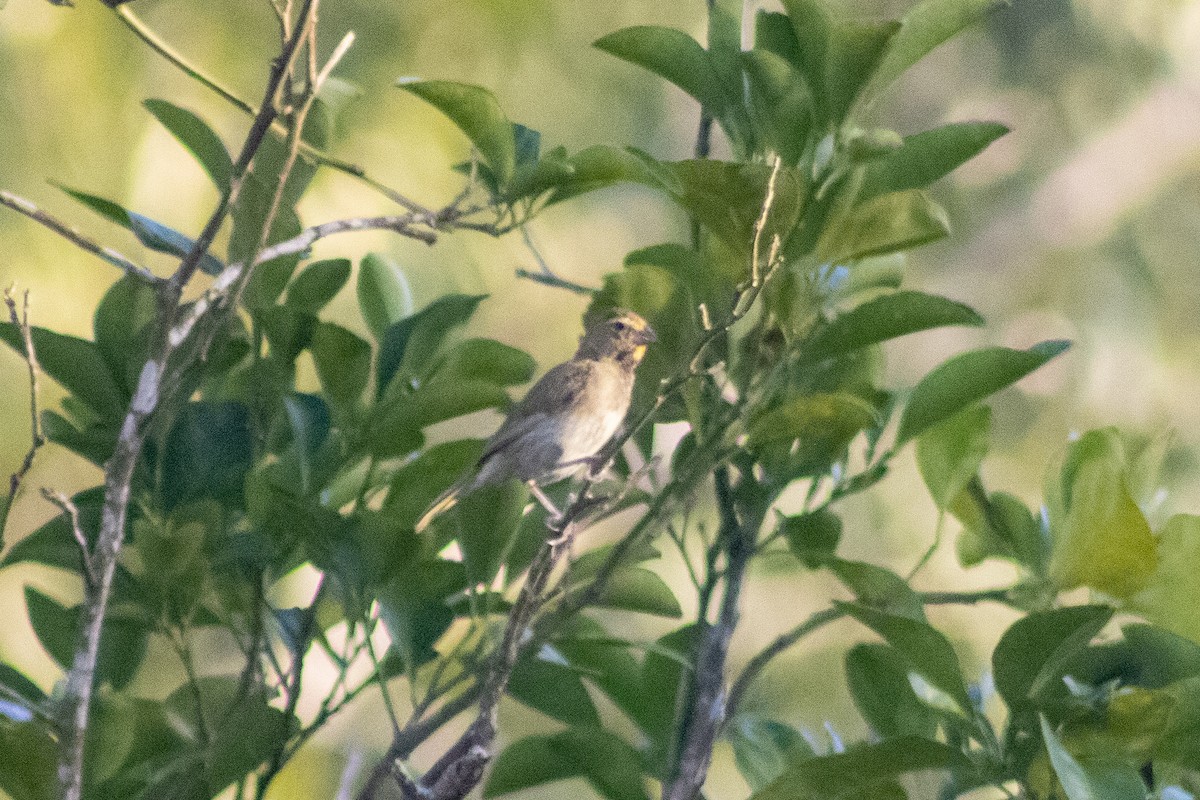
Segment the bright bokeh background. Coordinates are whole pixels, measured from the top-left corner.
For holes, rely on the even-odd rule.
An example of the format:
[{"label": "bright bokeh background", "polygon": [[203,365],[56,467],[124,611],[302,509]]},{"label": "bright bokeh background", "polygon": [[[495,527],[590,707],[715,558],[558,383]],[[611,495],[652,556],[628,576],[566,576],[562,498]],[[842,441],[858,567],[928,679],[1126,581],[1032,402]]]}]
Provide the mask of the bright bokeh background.
[{"label": "bright bokeh background", "polygon": [[[1069,354],[996,399],[996,451],[985,466],[985,481],[1037,505],[1047,467],[1070,434],[1110,423],[1139,434],[1177,433],[1164,475],[1166,494],[1152,521],[1172,510],[1200,510],[1200,325],[1200,3],[1193,0],[1015,0],[982,27],[938,50],[901,82],[872,123],[908,134],[951,121],[994,118],[1014,131],[933,191],[948,208],[954,236],[911,254],[909,286],[967,301],[990,321],[985,330],[923,334],[888,347],[888,369],[895,384],[907,387],[951,352],[986,344],[1025,346],[1049,337],[1075,340]],[[377,179],[431,206],[454,197],[460,182],[447,168],[466,156],[467,142],[442,117],[390,85],[400,75],[480,83],[494,92],[511,118],[542,131],[544,146],[635,145],[663,159],[690,157],[698,111],[677,89],[589,47],[597,37],[628,24],[667,24],[703,37],[704,0],[508,0],[324,0],[322,45],[330,50],[346,29],[359,35],[339,74],[367,91],[345,113],[337,154],[367,167]],[[42,0],[10,0],[0,13],[0,187],[24,196],[163,273],[170,265],[67,198],[49,180],[105,196],[184,231],[197,232],[217,198],[198,168],[140,105],[157,96],[199,112],[235,147],[249,120],[147,49],[97,0],[59,9]],[[418,308],[446,291],[487,292],[475,330],[527,349],[545,369],[572,351],[583,301],[577,296],[514,278],[515,268],[535,266],[520,237],[448,236],[432,248],[384,234],[361,234],[321,242],[318,256],[387,252],[404,268]],[[687,236],[682,214],[646,190],[619,186],[555,208],[531,225],[532,234],[550,265],[564,277],[594,286],[633,248]],[[139,0],[130,6],[168,41],[243,98],[256,103],[276,39],[266,2]],[[89,337],[92,309],[117,272],[16,214],[0,208],[0,284],[31,290],[34,323]],[[778,661],[750,701],[827,742],[826,723],[848,740],[865,733],[839,677],[842,653],[865,632],[841,622]],[[907,572],[933,539],[939,521],[907,456],[876,491],[848,505],[845,553]],[[833,586],[779,564],[754,577],[734,658],[739,663],[780,631],[826,604]],[[384,746],[389,733],[376,696],[367,695],[280,780],[294,796],[330,796],[348,754]],[[58,574],[32,570],[0,572],[0,658],[30,670],[47,689],[59,675],[25,626],[21,589],[28,582],[66,601],[78,592]],[[0,351],[0,474],[15,470],[28,446],[28,389],[21,359]],[[386,200],[342,174],[322,171],[301,208],[305,222],[391,212]],[[979,675],[1009,611],[933,609],[933,620],[956,638],[968,675]],[[919,582],[922,589],[998,585],[1012,577],[1004,566],[958,569],[948,521],[943,546]],[[72,491],[98,482],[97,470],[47,446],[26,484]],[[54,510],[29,490],[13,512],[9,535],[20,536]],[[712,797],[740,796],[745,789],[720,749]],[[898,16],[909,4],[901,0],[841,0],[851,13]],[[350,287],[325,314],[360,327]],[[532,712],[510,709],[511,729],[544,724]],[[665,628],[631,618],[633,638],[658,636]],[[45,380],[40,402],[53,407],[62,392]],[[139,684],[156,691],[152,674]]]}]

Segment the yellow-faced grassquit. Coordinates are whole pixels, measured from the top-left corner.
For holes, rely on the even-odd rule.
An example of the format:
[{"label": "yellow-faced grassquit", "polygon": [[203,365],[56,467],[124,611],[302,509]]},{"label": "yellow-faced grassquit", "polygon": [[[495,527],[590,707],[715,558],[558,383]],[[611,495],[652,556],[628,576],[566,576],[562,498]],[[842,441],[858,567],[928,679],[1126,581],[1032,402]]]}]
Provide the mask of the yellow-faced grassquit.
[{"label": "yellow-faced grassquit", "polygon": [[528,484],[535,497],[555,515],[557,511],[539,487],[560,480],[586,467],[618,431],[629,409],[636,369],[644,357],[648,344],[657,341],[656,333],[640,315],[627,310],[617,310],[588,326],[572,359],[550,369],[511,411],[501,426],[487,442],[481,457],[469,473],[442,494],[417,522],[416,529],[420,533],[437,515],[454,506],[460,497],[479,488],[517,478]]}]

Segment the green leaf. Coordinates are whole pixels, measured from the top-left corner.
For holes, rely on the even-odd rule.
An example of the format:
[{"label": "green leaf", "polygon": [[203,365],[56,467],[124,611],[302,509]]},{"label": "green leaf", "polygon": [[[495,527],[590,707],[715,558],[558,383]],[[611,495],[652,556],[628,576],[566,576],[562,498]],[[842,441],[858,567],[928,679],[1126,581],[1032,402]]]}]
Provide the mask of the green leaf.
[{"label": "green leaf", "polygon": [[843,527],[841,519],[835,514],[827,509],[819,509],[812,512],[787,517],[781,520],[781,528],[791,550],[809,569],[817,569],[825,565],[834,554],[841,537]]},{"label": "green leaf", "polygon": [[895,649],[886,645],[862,643],[855,646],[847,653],[845,670],[847,683],[856,706],[875,734],[884,739],[910,735],[932,738],[937,731],[938,719],[934,711],[919,699],[908,678],[909,661]]},{"label": "green leaf", "polygon": [[[75,199],[116,224],[130,231],[145,246],[154,251],[182,257],[188,254],[196,246],[194,240],[171,228],[135,212],[128,210],[116,203],[91,194],[60,185],[59,188]],[[206,252],[200,259],[199,266],[202,271],[211,275],[219,274],[225,266],[219,260]]]},{"label": "green leaf", "polygon": [[1143,589],[1131,599],[1131,606],[1160,626],[1200,644],[1200,616],[1195,612],[1200,606],[1200,577],[1195,566],[1200,563],[1200,517],[1180,514],[1171,517],[1159,535],[1157,543],[1157,564]]},{"label": "green leaf", "polygon": [[132,275],[126,275],[112,285],[98,304],[93,320],[93,327],[96,346],[126,395],[131,395],[140,369],[144,363],[147,344],[145,329],[155,318],[157,307],[156,290],[144,281]]},{"label": "green leaf", "polygon": [[797,163],[809,142],[813,126],[812,97],[805,79],[793,65],[776,53],[763,49],[756,49],[740,54],[748,88],[748,110],[754,125],[758,128],[759,148],[779,154],[784,163],[791,164]]},{"label": "green leaf", "polygon": [[901,20],[901,28],[893,38],[887,51],[863,94],[863,105],[870,103],[902,74],[936,47],[977,22],[987,13],[1001,4],[1003,0],[922,0],[910,9]]},{"label": "green leaf", "polygon": [[641,678],[641,666],[630,651],[633,646],[628,642],[611,638],[600,624],[586,617],[577,617],[563,634],[553,641],[554,648],[563,655],[571,666],[585,675],[589,681],[609,696],[616,705],[632,719],[637,719],[637,711],[644,702]]},{"label": "green leaf", "polygon": [[477,462],[482,452],[484,441],[476,439],[463,439],[437,444],[422,452],[418,458],[402,467],[393,476],[388,493],[383,505],[383,510],[407,527],[413,525],[435,498]]},{"label": "green leaf", "polygon": [[676,704],[681,690],[686,690],[692,679],[692,667],[702,636],[702,630],[696,624],[688,624],[659,638],[644,656],[640,683],[643,694],[642,704],[631,711],[636,721],[650,740],[655,758],[664,769],[667,765],[664,760],[676,740]]},{"label": "green leaf", "polygon": [[[969,491],[959,493],[947,508],[964,526],[957,542],[958,557],[964,566],[972,566],[989,557],[997,557],[1010,559],[1028,568],[1036,575],[1044,577],[1047,570],[1050,548],[1049,538],[1041,521],[1036,518],[1020,499],[1003,492],[984,493]],[[986,508],[980,501],[981,497],[986,500]]]},{"label": "green leaf", "polygon": [[[115,689],[121,690],[130,682],[145,656],[148,633],[142,622],[121,613],[113,612],[106,617],[97,663],[96,682],[110,681]],[[83,606],[64,607],[55,600],[32,587],[25,586],[25,598],[29,622],[43,648],[65,670],[72,666]]]},{"label": "green leaf", "polygon": [[601,796],[613,800],[644,800],[648,798],[638,754],[620,738],[598,728],[578,727],[554,735],[531,737],[518,741],[498,757],[483,791],[484,797],[493,797],[556,780],[577,776],[583,776]]},{"label": "green leaf", "polygon": [[242,403],[201,401],[186,404],[179,412],[166,439],[162,454],[162,475],[161,482],[164,508],[168,511],[180,504],[202,497],[211,497],[234,508],[241,506],[243,482],[253,460],[254,449],[249,411]]},{"label": "green leaf", "polygon": [[880,296],[839,315],[829,323],[818,328],[802,349],[802,358],[809,362],[835,357],[859,349],[913,333],[948,326],[982,326],[985,322],[974,310],[965,305],[945,298],[916,291],[899,291]]},{"label": "green leaf", "polygon": [[518,701],[568,725],[600,725],[600,717],[579,675],[563,664],[534,655],[528,655],[518,661],[509,680],[508,691]]},{"label": "green leaf", "polygon": [[400,267],[388,257],[377,253],[369,253],[360,262],[357,283],[358,302],[364,319],[376,339],[380,339],[388,328],[411,314],[413,310],[412,291]]},{"label": "green leaf", "polygon": [[836,24],[831,31],[830,53],[826,64],[827,110],[828,118],[833,122],[840,122],[845,118],[861,92],[884,57],[890,43],[902,27],[895,21],[865,24],[847,21]]},{"label": "green leaf", "polygon": [[994,141],[1010,130],[1002,124],[987,122],[965,122],[951,124],[903,138],[903,145],[870,163],[866,168],[861,192],[863,197],[871,197],[892,192],[924,188],[976,156]]},{"label": "green leaf", "polygon": [[560,757],[560,752],[555,748],[556,736],[531,736],[519,740],[508,746],[494,761],[483,790],[483,797],[488,798],[582,775],[582,766]]},{"label": "green leaf", "polygon": [[202,119],[192,112],[160,99],[147,99],[143,104],[147,109],[196,159],[213,181],[219,191],[225,195],[229,192],[233,169],[232,160],[222,141]]},{"label": "green leaf", "polygon": [[[85,340],[61,334],[31,325],[31,335],[35,353],[42,371],[60,384],[99,415],[108,419],[119,419],[124,412],[127,396],[120,388],[97,345]],[[0,339],[24,356],[24,345],[20,329],[10,322],[1,322],[0,327]]]},{"label": "green leaf", "polygon": [[0,716],[0,789],[14,800],[54,800],[60,796],[57,772],[57,748],[54,740],[40,724],[33,722],[12,723]]},{"label": "green leaf", "polygon": [[454,620],[454,613],[447,602],[451,596],[463,590],[468,582],[463,564],[437,559],[429,559],[404,564],[394,578],[378,595],[381,616],[392,640],[392,644],[410,670],[434,658],[433,646]]},{"label": "green leaf", "polygon": [[1045,715],[1039,715],[1042,735],[1055,773],[1068,800],[1145,800],[1147,790],[1136,767],[1112,758],[1095,756],[1075,758],[1055,735]]},{"label": "green leaf", "polygon": [[857,432],[872,425],[876,420],[876,409],[858,396],[847,393],[817,394],[791,398],[779,406],[760,415],[750,424],[749,443],[752,447],[772,442],[800,439],[804,443],[817,440],[830,442],[833,448],[844,447]]},{"label": "green leaf", "polygon": [[321,396],[301,393],[288,393],[282,400],[299,466],[301,482],[300,490],[302,494],[307,494],[311,491],[314,462],[319,450],[329,436],[332,421],[329,409]]},{"label": "green leaf", "polygon": [[916,447],[917,464],[924,481],[938,509],[946,509],[958,496],[977,473],[989,446],[991,427],[991,408],[979,404],[960,412],[925,430],[918,439]]},{"label": "green leaf", "polygon": [[445,355],[432,369],[435,381],[455,379],[470,381],[474,380],[490,382],[500,386],[510,386],[522,384],[531,380],[536,369],[536,363],[530,355],[521,350],[493,340],[472,338],[458,343],[448,350]]},{"label": "green leaf", "polygon": [[646,163],[627,150],[604,145],[594,145],[567,159],[566,165],[570,172],[569,179],[558,185],[546,201],[547,206],[620,182],[629,181],[653,185]]},{"label": "green leaf", "polygon": [[1145,587],[1158,564],[1157,543],[1145,517],[1131,496],[1124,445],[1115,429],[1103,429],[1089,432],[1068,447],[1057,494],[1053,485],[1047,494],[1052,540],[1050,575],[1055,585],[1063,590],[1085,585],[1119,598],[1127,598]]},{"label": "green leaf", "polygon": [[288,287],[286,304],[300,312],[315,315],[333,299],[348,280],[351,272],[350,260],[338,258],[313,262],[303,269]]},{"label": "green leaf", "polygon": [[513,126],[501,109],[496,97],[489,91],[477,86],[447,81],[427,81],[400,79],[396,85],[428,102],[448,117],[471,141],[503,187],[513,176],[516,160],[516,153]]},{"label": "green leaf", "polygon": [[593,605],[600,607],[613,608],[644,613],[671,618],[682,618],[682,610],[677,599],[662,578],[650,570],[638,567],[630,567],[615,572]]},{"label": "green leaf", "polygon": [[390,325],[381,336],[377,367],[377,389],[379,396],[383,396],[399,372],[402,382],[407,383],[417,377],[424,376],[437,351],[452,330],[466,323],[486,295],[447,295],[435,301],[419,312]]},{"label": "green leaf", "polygon": [[822,263],[839,264],[869,256],[898,252],[927,244],[947,236],[951,230],[943,209],[918,190],[909,190],[877,196],[855,204],[845,212],[835,215],[823,231],[816,246],[815,257]]},{"label": "green leaf", "polygon": [[825,564],[841,582],[854,593],[859,602],[885,612],[925,623],[924,607],[919,597],[911,588],[905,580],[891,570],[864,562],[832,558]]},{"label": "green leaf", "polygon": [[963,711],[969,711],[971,707],[955,650],[944,635],[922,621],[857,604],[837,602],[836,606],[875,631],[909,660],[916,672],[955,701]]},{"label": "green leaf", "polygon": [[1087,648],[1088,644],[1113,616],[1113,609],[1106,606],[1075,606],[1033,613],[1015,622],[1002,636],[993,653],[993,670],[997,690],[1014,713],[1031,707],[1039,693],[1049,690],[1066,693],[1061,681],[1063,671],[1073,658]]},{"label": "green leaf", "polygon": [[420,431],[427,426],[488,408],[506,408],[512,403],[503,388],[489,381],[436,378],[422,385],[413,393],[384,400],[376,405],[370,425],[371,433],[370,450],[380,458],[405,454],[420,443]]},{"label": "green leaf", "polygon": [[984,348],[959,355],[943,363],[924,377],[913,391],[902,416],[897,437],[898,444],[905,442],[945,419],[1023,378],[1069,348],[1067,341],[1054,340],[1040,343],[1025,351],[999,347]]},{"label": "green leaf", "polygon": [[177,508],[165,524],[144,519],[136,521],[132,526],[133,542],[141,559],[140,584],[144,595],[143,602],[156,618],[167,620],[181,627],[189,623],[206,587],[208,572],[208,562],[205,549],[209,543],[216,541],[222,528],[222,508],[216,502],[209,500]]},{"label": "green leaf", "polygon": [[[761,215],[772,170],[766,164],[750,164],[702,159],[655,163],[656,170],[648,173],[645,183],[663,189],[697,221],[737,253],[748,255],[753,245],[755,226]],[[775,234],[785,241],[794,228],[805,203],[806,181],[802,171],[784,168],[777,176],[771,210],[763,234],[763,241],[768,245]]]},{"label": "green leaf", "polygon": [[874,744],[852,747],[844,752],[805,760],[794,764],[767,787],[751,795],[751,800],[821,800],[838,796],[850,796],[880,781],[918,770],[947,768],[962,758],[944,744],[915,736],[901,736]]},{"label": "green leaf", "polygon": [[329,395],[335,406],[351,406],[359,401],[370,379],[371,346],[367,342],[348,330],[332,323],[318,322],[314,332],[311,347],[312,354],[322,386]]},{"label": "green leaf", "polygon": [[464,496],[447,516],[463,551],[463,561],[472,584],[492,584],[510,540],[522,517],[522,511],[528,499],[528,491],[520,480],[509,480],[499,484],[482,487]]},{"label": "green leaf", "polygon": [[777,721],[750,714],[738,714],[731,722],[725,735],[730,739],[737,768],[754,792],[760,790],[780,776],[790,764],[810,758],[815,754],[805,738],[793,728]]},{"label": "green leaf", "polygon": [[826,104],[826,68],[830,44],[832,23],[829,9],[822,0],[784,0],[783,5],[792,29],[792,36],[790,42],[778,32],[767,38],[778,48],[779,54],[790,59],[805,77],[814,97],[823,109]]},{"label": "green leaf", "polygon": [[594,42],[594,46],[610,54],[655,73],[682,89],[712,114],[719,117],[724,113],[727,101],[718,76],[712,65],[709,55],[699,43],[679,30],[656,26],[634,26],[611,33]]}]

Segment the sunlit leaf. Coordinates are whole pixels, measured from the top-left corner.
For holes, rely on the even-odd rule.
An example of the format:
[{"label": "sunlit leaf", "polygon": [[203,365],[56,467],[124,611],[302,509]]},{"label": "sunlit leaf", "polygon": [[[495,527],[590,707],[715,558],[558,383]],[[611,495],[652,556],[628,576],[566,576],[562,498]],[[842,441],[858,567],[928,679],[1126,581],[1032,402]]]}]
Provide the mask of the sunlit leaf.
[{"label": "sunlit leaf", "polygon": [[348,259],[329,259],[311,263],[298,274],[287,289],[287,305],[303,313],[316,314],[332,300],[350,277],[351,265]]},{"label": "sunlit leaf", "polygon": [[1156,567],[1143,589],[1131,599],[1131,604],[1154,623],[1200,644],[1200,616],[1195,612],[1200,606],[1200,572],[1196,569],[1200,561],[1200,517],[1180,514],[1170,518],[1158,537]]},{"label": "sunlit leaf", "polygon": [[926,244],[948,236],[950,229],[944,210],[919,190],[908,190],[877,196],[856,204],[846,212],[834,216],[824,230],[817,244],[815,255],[819,262],[837,264],[864,257],[898,252]]},{"label": "sunlit leaf", "polygon": [[963,304],[945,298],[916,291],[900,291],[882,295],[835,317],[830,323],[819,328],[803,348],[802,357],[811,361],[832,357],[909,334],[946,326],[982,326],[984,321],[974,310]]},{"label": "sunlit leaf", "polygon": [[516,162],[516,148],[512,124],[502,110],[494,94],[482,87],[449,81],[400,79],[396,85],[428,102],[448,117],[469,139],[490,167],[502,187],[512,178]]},{"label": "sunlit leaf", "polygon": [[1045,716],[1039,715],[1042,737],[1048,751],[1051,763],[1068,800],[1145,800],[1146,788],[1136,767],[1115,759],[1102,757],[1077,758],[1069,752],[1055,734]]},{"label": "sunlit leaf", "polygon": [[1128,485],[1125,447],[1114,429],[1089,431],[1068,448],[1059,480],[1048,492],[1052,540],[1050,575],[1056,586],[1063,590],[1085,585],[1119,598],[1126,598],[1145,587],[1158,564],[1156,540],[1145,517],[1132,498]]},{"label": "sunlit leaf", "polygon": [[228,194],[233,172],[233,164],[230,156],[221,140],[209,126],[195,113],[160,99],[148,99],[143,103],[146,108],[196,159],[212,180],[220,192]]},{"label": "sunlit leaf", "polygon": [[1070,343],[1063,341],[1046,341],[1024,351],[998,347],[985,348],[959,355],[943,363],[924,377],[911,394],[901,419],[897,440],[902,443],[918,435],[930,427],[992,394],[1016,382],[1066,350]]},{"label": "sunlit leaf", "polygon": [[957,656],[953,648],[945,636],[921,620],[882,611],[854,603],[836,603],[838,607],[874,630],[908,659],[916,672],[926,679],[930,684],[944,692],[965,711],[971,708]]},{"label": "sunlit leaf", "polygon": [[377,339],[393,324],[410,315],[413,310],[412,292],[401,268],[389,258],[381,254],[371,253],[364,257],[360,263],[357,281],[357,293],[359,306],[368,327]]},{"label": "sunlit leaf", "polygon": [[861,193],[865,197],[926,187],[983,151],[989,145],[1009,131],[1003,124],[987,122],[964,122],[951,124],[905,137],[901,147],[872,162],[866,169]]},{"label": "sunlit leaf", "polygon": [[980,404],[960,412],[923,432],[918,439],[916,447],[917,464],[927,488],[938,507],[944,510],[961,493],[976,474],[988,450],[991,428],[991,409]]},{"label": "sunlit leaf", "polygon": [[1083,651],[1091,640],[1111,618],[1114,609],[1103,606],[1076,606],[1032,613],[1014,623],[1002,636],[993,653],[993,668],[997,690],[1014,712],[1030,707],[1036,694],[1049,689],[1065,693],[1061,681],[1062,671],[1074,656]]}]

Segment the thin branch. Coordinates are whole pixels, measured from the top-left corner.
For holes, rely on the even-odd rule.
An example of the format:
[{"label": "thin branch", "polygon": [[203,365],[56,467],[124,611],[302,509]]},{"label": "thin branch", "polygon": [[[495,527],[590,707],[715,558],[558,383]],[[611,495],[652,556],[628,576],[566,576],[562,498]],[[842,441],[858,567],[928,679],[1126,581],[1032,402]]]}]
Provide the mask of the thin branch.
[{"label": "thin branch", "polygon": [[43,225],[84,250],[152,285],[159,285],[164,280],[113,249],[97,243],[72,227],[50,215],[28,200],[4,190],[0,190],[0,204],[12,209]]},{"label": "thin branch", "polygon": [[190,77],[214,92],[239,109],[252,116],[257,114],[257,110],[239,98],[230,90],[195,66],[160,37],[131,10],[127,6],[115,9],[118,17],[132,32],[155,52],[165,58]]},{"label": "thin branch", "polygon": [[82,527],[78,508],[69,497],[59,491],[44,488],[40,491],[45,499],[60,509],[69,519],[73,536],[79,548],[86,584],[90,588],[96,587],[97,579],[97,573],[85,532]]},{"label": "thin branch", "polygon": [[522,224],[518,226],[522,236],[522,240],[538,266],[537,272],[519,268],[515,271],[516,277],[526,279],[549,286],[568,290],[577,294],[594,295],[598,290],[570,281],[561,277],[551,269],[534,242],[526,224]]},{"label": "thin branch", "polygon": [[[128,28],[154,51],[185,73],[247,115],[257,117],[260,109],[240,98],[214,78],[193,64],[167,43],[128,8],[122,7],[117,10],[118,17]],[[340,159],[325,151],[305,142],[300,145],[303,154],[323,165],[358,179],[400,206],[415,213],[427,215],[431,213],[428,208],[371,177],[362,166]],[[270,130],[280,135],[286,135],[286,130],[282,124],[273,122]]]},{"label": "thin branch", "polygon": [[[85,589],[78,639],[60,705],[62,713],[58,777],[64,800],[80,800],[83,791],[84,751],[101,637],[119,555],[122,549],[134,477],[151,418],[163,400],[162,383],[168,360],[178,346],[168,337],[182,292],[239,194],[251,162],[275,116],[273,102],[301,38],[294,35],[273,65],[264,95],[263,107],[251,128],[234,169],[229,192],[224,195],[195,244],[167,283],[158,283],[158,313],[155,337],[118,435],[112,456],[105,465],[105,488],[100,527],[95,547],[90,554],[95,581]],[[300,13],[298,31],[302,31],[318,0],[306,0]]]},{"label": "thin branch", "polygon": [[4,291],[4,301],[9,311],[10,320],[20,333],[29,374],[30,392],[31,444],[18,470],[11,475],[8,499],[0,519],[0,552],[4,546],[4,533],[8,513],[11,509],[22,483],[32,466],[37,452],[46,440],[41,428],[38,404],[40,369],[32,337],[32,331],[29,320],[29,290],[24,290],[22,312],[18,314],[17,304],[13,294],[14,286],[9,286]]}]

